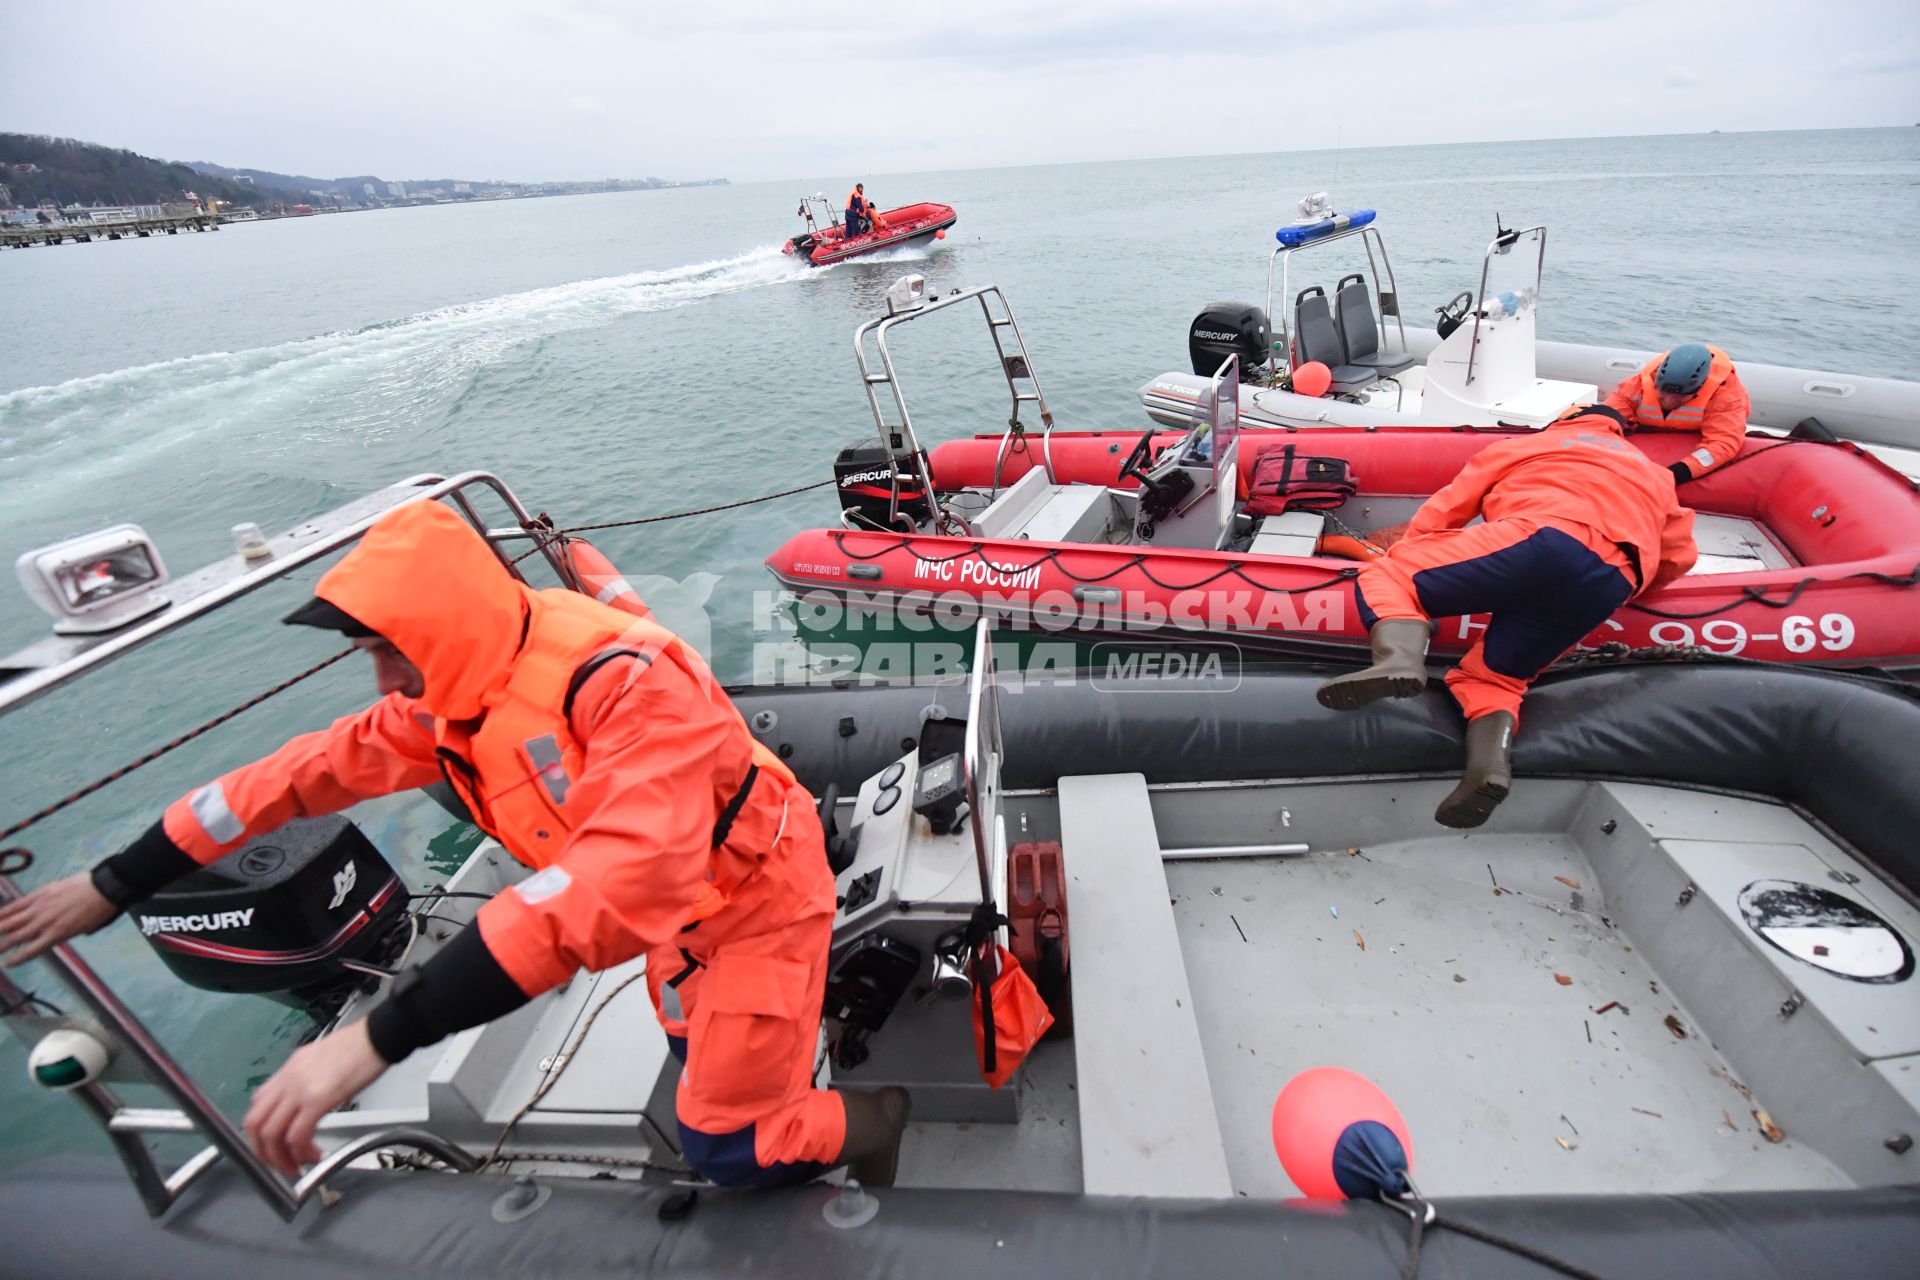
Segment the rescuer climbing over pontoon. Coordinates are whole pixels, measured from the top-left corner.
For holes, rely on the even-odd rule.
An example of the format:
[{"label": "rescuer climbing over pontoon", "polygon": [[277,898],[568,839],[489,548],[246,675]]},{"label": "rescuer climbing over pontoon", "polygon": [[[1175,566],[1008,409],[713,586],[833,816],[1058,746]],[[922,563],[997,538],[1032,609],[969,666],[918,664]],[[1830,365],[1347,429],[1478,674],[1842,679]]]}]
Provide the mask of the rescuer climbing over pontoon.
[{"label": "rescuer climbing over pontoon", "polygon": [[1426,501],[1409,523],[1406,536],[1362,569],[1354,585],[1358,608],[1369,628],[1374,665],[1322,684],[1317,699],[1330,709],[1356,709],[1383,698],[1417,696],[1425,687],[1429,619],[1487,612],[1493,617],[1446,680],[1467,721],[1464,777],[1435,811],[1439,823],[1470,828],[1483,824],[1511,788],[1510,750],[1523,695],[1541,671],[1629,600],[1684,574],[1694,564],[1693,513],[1677,503],[1674,478],[1625,441],[1623,416],[1606,406],[1575,406],[1537,434],[1502,440],[1476,454],[1453,481]]}]

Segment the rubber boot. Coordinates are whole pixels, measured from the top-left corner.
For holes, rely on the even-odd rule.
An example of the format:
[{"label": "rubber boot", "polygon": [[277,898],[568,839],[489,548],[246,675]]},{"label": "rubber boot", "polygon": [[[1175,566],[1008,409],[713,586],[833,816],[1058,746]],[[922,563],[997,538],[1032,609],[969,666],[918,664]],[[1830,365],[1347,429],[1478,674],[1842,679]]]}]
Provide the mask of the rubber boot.
[{"label": "rubber boot", "polygon": [[1435,816],[1438,823],[1455,828],[1473,828],[1482,825],[1509,793],[1511,786],[1511,743],[1516,721],[1510,712],[1494,712],[1469,721],[1465,735],[1467,757],[1462,780],[1437,808]]},{"label": "rubber boot", "polygon": [[901,1142],[912,1109],[908,1090],[895,1086],[869,1092],[836,1089],[844,1101],[846,1116],[846,1135],[838,1163],[846,1165],[850,1176],[867,1187],[890,1187],[894,1181]]},{"label": "rubber boot", "polygon": [[1384,619],[1375,624],[1369,635],[1374,663],[1369,668],[1334,678],[1319,687],[1316,696],[1321,705],[1335,710],[1354,710],[1384,698],[1407,698],[1419,695],[1427,684],[1425,660],[1428,638],[1428,623],[1417,619]]}]

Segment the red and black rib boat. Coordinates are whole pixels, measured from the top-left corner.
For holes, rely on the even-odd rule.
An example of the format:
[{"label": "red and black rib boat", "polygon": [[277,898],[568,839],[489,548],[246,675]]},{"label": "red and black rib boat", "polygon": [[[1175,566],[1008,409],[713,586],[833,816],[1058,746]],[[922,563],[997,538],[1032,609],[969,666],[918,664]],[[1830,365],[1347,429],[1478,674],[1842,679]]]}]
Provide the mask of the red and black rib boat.
[{"label": "red and black rib boat", "polygon": [[[955,224],[958,218],[952,207],[938,203],[924,202],[879,212],[873,229],[850,237],[825,198],[816,196],[802,201],[798,214],[807,220],[808,230],[785,243],[784,252],[803,256],[811,265],[820,266],[891,248],[896,248],[944,237],[945,230]],[[825,214],[817,219],[810,206],[818,202]]]}]

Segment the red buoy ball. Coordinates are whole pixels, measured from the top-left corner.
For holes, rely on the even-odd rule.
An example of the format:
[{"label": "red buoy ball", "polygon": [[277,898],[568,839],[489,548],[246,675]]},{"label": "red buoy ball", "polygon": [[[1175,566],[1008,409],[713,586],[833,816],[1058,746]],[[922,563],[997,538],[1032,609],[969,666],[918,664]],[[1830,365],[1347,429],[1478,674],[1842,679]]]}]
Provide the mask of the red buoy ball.
[{"label": "red buoy ball", "polygon": [[1317,398],[1325,394],[1331,386],[1331,371],[1323,362],[1313,361],[1302,365],[1295,370],[1292,376],[1292,389],[1298,393],[1311,398]]},{"label": "red buoy ball", "polygon": [[946,237],[946,230],[940,230],[935,233],[935,239],[944,240]]},{"label": "red buoy ball", "polygon": [[1272,1113],[1272,1136],[1277,1154],[1290,1180],[1310,1199],[1335,1200],[1403,1190],[1412,1150],[1405,1120],[1392,1101],[1373,1081],[1341,1067],[1323,1066],[1300,1072],[1278,1094]]}]

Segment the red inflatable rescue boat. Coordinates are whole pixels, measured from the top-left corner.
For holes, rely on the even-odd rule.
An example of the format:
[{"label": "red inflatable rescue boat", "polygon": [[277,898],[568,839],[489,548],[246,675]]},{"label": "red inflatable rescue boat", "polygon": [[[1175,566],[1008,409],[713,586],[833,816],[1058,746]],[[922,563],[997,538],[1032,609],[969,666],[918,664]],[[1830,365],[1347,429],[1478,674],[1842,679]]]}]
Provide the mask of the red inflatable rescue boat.
[{"label": "red inflatable rescue boat", "polygon": [[[1191,442],[1178,432],[1055,434],[1009,447],[1000,434],[944,443],[931,450],[929,469],[947,528],[915,518],[927,504],[904,507],[886,529],[887,501],[852,489],[841,527],[798,532],[767,561],[769,568],[791,591],[930,616],[988,616],[1035,630],[1230,640],[1297,653],[1366,652],[1366,632],[1354,603],[1355,558],[1376,554],[1428,496],[1453,478],[1468,458],[1512,430],[1411,428],[1252,431],[1240,435],[1222,485],[1209,487],[1209,466],[1170,460],[1168,452]],[[1699,649],[1732,657],[1920,672],[1920,502],[1913,483],[1853,444],[1751,437],[1739,457],[1680,489],[1682,501],[1696,509],[1700,563],[1691,575],[1629,603],[1584,642]],[[1436,659],[1461,654],[1486,618],[1440,619],[1431,646]],[[1663,467],[1697,446],[1694,433],[1635,434],[1630,441]],[[1250,479],[1270,476],[1284,457],[1293,480],[1283,492],[1247,494]],[[1163,488],[1142,490],[1142,474]],[[1183,471],[1186,487],[1167,493]]]},{"label": "red inflatable rescue boat", "polygon": [[874,229],[849,238],[829,207],[825,222],[816,222],[806,202],[802,202],[799,215],[808,220],[808,231],[789,240],[782,251],[802,256],[812,265],[823,265],[887,249],[922,243],[939,236],[956,223],[957,215],[950,206],[936,203],[920,203],[884,211],[878,215]]}]

